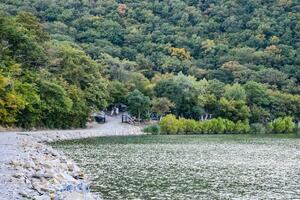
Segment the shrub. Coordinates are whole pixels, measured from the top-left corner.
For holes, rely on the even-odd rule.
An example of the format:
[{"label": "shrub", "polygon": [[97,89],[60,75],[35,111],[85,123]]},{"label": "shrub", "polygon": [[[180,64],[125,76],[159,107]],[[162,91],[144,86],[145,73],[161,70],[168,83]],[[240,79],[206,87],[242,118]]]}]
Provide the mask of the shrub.
[{"label": "shrub", "polygon": [[174,115],[168,115],[166,116],[162,119],[160,123],[161,131],[162,133],[171,134],[177,134],[178,132],[178,121]]},{"label": "shrub", "polygon": [[195,133],[199,134],[203,134],[204,133],[203,122],[202,123],[201,121],[196,123],[197,125],[195,128]]},{"label": "shrub", "polygon": [[266,133],[266,129],[264,125],[260,123],[253,123],[252,125],[251,123],[250,129],[250,133],[253,134],[264,134]]},{"label": "shrub", "polygon": [[177,128],[177,133],[183,134],[186,133],[186,123],[187,119],[181,118],[179,119],[178,119],[176,124]]},{"label": "shrub", "polygon": [[209,121],[203,121],[202,124],[202,130],[204,134],[210,134],[211,132],[212,123],[211,120],[207,120]]},{"label": "shrub", "polygon": [[269,127],[271,132],[276,133],[284,133],[285,129],[285,124],[284,120],[280,117],[281,118],[278,118],[269,123]]},{"label": "shrub", "polygon": [[156,135],[160,134],[160,126],[156,124],[157,125],[150,125],[144,128],[143,131],[147,133],[150,133]]},{"label": "shrub", "polygon": [[286,117],[283,119],[285,123],[285,130],[287,133],[291,133],[295,131],[296,127],[296,123],[295,125],[293,117]]},{"label": "shrub", "polygon": [[218,119],[213,120],[213,125],[212,123],[213,131],[214,133],[218,133],[220,134],[225,133],[226,127],[225,122],[224,124],[224,119],[220,118],[216,118]]},{"label": "shrub", "polygon": [[237,123],[236,121],[235,128],[235,133],[248,133],[250,130],[250,126],[248,121],[243,121],[245,122],[239,121]]},{"label": "shrub", "polygon": [[191,119],[186,119],[182,118],[178,119],[173,115],[166,115],[168,116],[164,117],[160,124],[161,128],[161,132],[167,134],[174,134],[178,133],[183,134],[213,134],[236,133],[248,133],[250,130],[250,126],[248,121],[239,121],[236,123],[230,120],[221,118],[217,118],[205,121],[198,121]]},{"label": "shrub", "polygon": [[272,122],[268,123],[268,128],[269,132],[276,133],[291,133],[295,131],[296,126],[293,120],[293,118],[288,116],[288,117],[281,118],[281,117],[278,118],[273,120]]},{"label": "shrub", "polygon": [[198,132],[198,125],[197,121],[189,119],[185,119],[180,121],[183,121],[184,125],[184,132],[187,134],[193,134]]},{"label": "shrub", "polygon": [[225,127],[226,125],[225,133],[233,133],[235,128],[235,123],[232,121],[227,119],[223,119],[224,121]]}]

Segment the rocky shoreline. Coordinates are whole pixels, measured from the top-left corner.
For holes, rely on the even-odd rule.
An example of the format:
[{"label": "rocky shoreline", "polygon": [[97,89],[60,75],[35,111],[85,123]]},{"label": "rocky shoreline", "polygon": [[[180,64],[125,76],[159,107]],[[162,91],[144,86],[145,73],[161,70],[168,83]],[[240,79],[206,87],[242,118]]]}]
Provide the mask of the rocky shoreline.
[{"label": "rocky shoreline", "polygon": [[[81,169],[77,166],[75,162],[65,156],[63,153],[53,149],[46,143],[62,140],[78,139],[83,138],[103,136],[132,135],[137,135],[144,134],[139,127],[133,126],[126,124],[120,124],[118,119],[111,118],[109,123],[89,129],[77,130],[51,131],[30,132],[8,133],[0,134],[0,139],[5,139],[14,134],[15,141],[10,142],[14,145],[15,154],[11,156],[14,159],[6,160],[0,160],[0,164],[4,164],[0,169],[0,182],[4,183],[0,187],[0,199],[24,199],[47,200],[99,200],[102,198],[91,192],[87,183],[88,178]],[[4,156],[10,157],[4,154],[7,149],[6,143],[0,143],[0,149],[3,148]]]},{"label": "rocky shoreline", "polygon": [[20,146],[21,146],[23,154],[20,158],[9,162],[9,167],[16,171],[12,176],[12,181],[16,183],[16,185],[23,186],[19,188],[19,192],[20,198],[26,199],[47,200],[59,200],[63,199],[70,200],[82,199],[87,200],[99,200],[101,198],[91,193],[88,186],[84,180],[85,180],[84,172],[71,160],[65,157],[62,153],[55,150],[45,144],[34,141],[30,141],[25,137],[21,142]]}]

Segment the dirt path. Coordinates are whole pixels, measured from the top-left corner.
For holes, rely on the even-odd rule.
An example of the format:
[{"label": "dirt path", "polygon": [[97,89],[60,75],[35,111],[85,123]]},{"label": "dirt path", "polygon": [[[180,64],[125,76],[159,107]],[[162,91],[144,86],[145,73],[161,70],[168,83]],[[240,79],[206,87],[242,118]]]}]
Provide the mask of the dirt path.
[{"label": "dirt path", "polygon": [[50,142],[56,140],[67,140],[72,139],[92,137],[105,136],[130,135],[138,135],[143,134],[141,127],[135,126],[134,126],[127,124],[121,123],[121,115],[120,115],[112,117],[107,115],[106,119],[106,123],[102,124],[99,124],[95,122],[89,124],[87,129],[67,130],[55,130],[47,131],[25,132],[19,134],[27,135],[35,139],[46,142]]},{"label": "dirt path", "polygon": [[15,178],[11,178],[16,175],[17,171],[10,168],[8,163],[12,160],[24,159],[24,156],[28,156],[28,152],[24,152],[24,150],[21,146],[22,141],[26,139],[30,141],[41,142],[49,142],[57,140],[65,140],[82,138],[104,136],[131,135],[136,135],[145,134],[141,131],[141,127],[139,127],[121,123],[121,115],[112,117],[107,116],[107,122],[103,124],[91,123],[87,129],[71,130],[51,130],[28,132],[0,132],[0,199],[23,199],[19,194],[21,188],[26,188],[26,184],[21,181],[15,181]]}]

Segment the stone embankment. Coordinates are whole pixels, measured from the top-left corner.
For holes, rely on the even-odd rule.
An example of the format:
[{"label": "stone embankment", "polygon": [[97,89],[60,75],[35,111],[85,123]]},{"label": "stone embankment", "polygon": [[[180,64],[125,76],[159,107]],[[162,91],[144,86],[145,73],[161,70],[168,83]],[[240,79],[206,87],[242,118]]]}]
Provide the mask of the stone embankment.
[{"label": "stone embankment", "polygon": [[20,143],[22,154],[22,156],[9,162],[9,167],[15,171],[11,180],[16,182],[17,186],[23,184],[23,188],[19,192],[20,196],[25,199],[48,200],[58,200],[63,199],[70,200],[83,199],[90,200],[99,198],[90,193],[87,184],[83,181],[84,177],[84,172],[80,170],[74,162],[68,159],[61,153],[44,144],[29,140],[25,137]]},{"label": "stone embankment", "polygon": [[126,135],[136,135],[143,134],[140,127],[132,126],[125,124],[121,124],[119,118],[108,118],[107,123],[101,125],[95,124],[88,129],[78,130],[54,131],[25,132],[15,133],[0,133],[0,147],[2,159],[0,161],[0,199],[25,199],[48,200],[59,200],[63,199],[70,200],[88,200],[101,199],[100,197],[90,192],[87,182],[89,178],[85,176],[84,172],[71,160],[65,157],[63,153],[53,149],[45,143],[61,140],[77,139],[82,138],[103,136]]}]

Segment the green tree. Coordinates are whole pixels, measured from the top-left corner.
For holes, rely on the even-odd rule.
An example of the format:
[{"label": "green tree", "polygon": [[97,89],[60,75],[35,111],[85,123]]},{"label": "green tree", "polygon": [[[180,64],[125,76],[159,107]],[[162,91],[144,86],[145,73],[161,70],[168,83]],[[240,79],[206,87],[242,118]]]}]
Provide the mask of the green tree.
[{"label": "green tree", "polygon": [[200,90],[199,84],[194,77],[190,76],[186,76],[182,74],[178,74],[177,76],[172,77],[168,79],[164,79],[158,82],[154,88],[156,96],[161,97],[165,97],[171,100],[175,105],[175,111],[178,116],[191,117],[199,117],[203,113],[203,109],[198,105],[198,97]]},{"label": "green tree", "polygon": [[128,109],[129,113],[140,121],[142,119],[148,119],[149,117],[150,104],[151,102],[149,97],[144,95],[138,90],[134,90],[134,91],[129,93],[127,97]]},{"label": "green tree", "polygon": [[120,82],[115,80],[116,81],[110,81],[107,90],[108,88],[109,94],[109,101],[110,105],[114,105],[120,103],[125,103],[126,101],[126,97],[128,94],[128,90],[129,89],[125,88],[124,84]]},{"label": "green tree", "polygon": [[16,123],[18,127],[29,129],[33,127],[39,127],[42,113],[41,106],[41,99],[39,94],[38,87],[33,85],[29,83],[23,83],[19,82],[15,85],[17,93],[22,96],[25,101],[25,105],[23,109],[21,109],[16,118]]},{"label": "green tree", "polygon": [[66,114],[71,110],[73,102],[72,101],[68,96],[65,90],[59,85],[53,82],[50,82],[44,80],[40,82],[39,89],[42,101],[41,102],[41,109],[42,113],[41,120],[41,126],[43,127],[56,128],[69,128],[68,124],[66,122]]},{"label": "green tree", "polygon": [[22,11],[18,13],[18,14],[16,17],[16,21],[22,24],[25,28],[31,32],[34,37],[35,40],[41,43],[45,41],[49,40],[49,36],[47,32],[45,31],[43,26],[39,21],[36,16],[35,16],[31,13]]},{"label": "green tree", "polygon": [[16,92],[15,87],[15,81],[8,77],[6,77],[0,74],[0,124],[3,126],[8,125],[12,125],[16,120],[17,115],[20,111],[20,110],[24,108],[26,103],[24,99],[21,95]]},{"label": "green tree", "polygon": [[248,119],[250,116],[250,110],[248,106],[246,105],[244,101],[240,101],[230,100],[227,99],[222,97],[219,102],[219,116],[235,121],[242,120],[242,121]]},{"label": "green tree", "polygon": [[268,106],[269,102],[268,96],[266,91],[267,89],[265,86],[259,83],[252,81],[248,81],[244,86],[247,98],[247,102],[251,105],[266,106]]},{"label": "green tree", "polygon": [[246,99],[246,94],[244,89],[240,84],[236,83],[232,85],[226,85],[224,89],[225,90],[224,93],[224,97],[228,99],[229,100],[241,101],[245,101]]},{"label": "green tree", "polygon": [[101,67],[81,50],[73,46],[69,43],[58,43],[54,42],[48,44],[49,46],[47,50],[48,54],[51,59],[49,70],[53,73],[59,75],[71,85],[75,85],[79,88],[85,93],[84,97],[89,107],[91,108],[104,109],[107,105],[108,92],[107,89],[108,81],[102,77],[101,72]]},{"label": "green tree", "polygon": [[154,98],[151,103],[151,111],[159,115],[160,116],[162,116],[169,112],[174,106],[174,104],[168,99],[164,97],[162,98]]},{"label": "green tree", "polygon": [[5,44],[6,54],[12,58],[10,60],[18,61],[17,62],[24,65],[22,66],[31,69],[36,69],[44,64],[47,60],[44,50],[37,39],[39,37],[35,34],[35,30],[31,31],[30,27],[27,26],[20,23],[14,18],[6,16],[0,13],[0,33],[1,37],[0,38],[2,45]]}]

